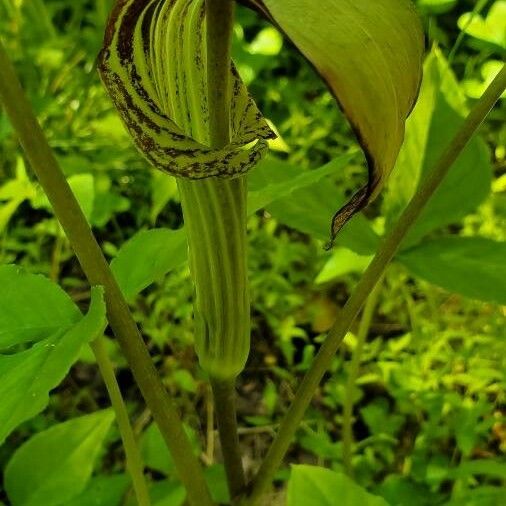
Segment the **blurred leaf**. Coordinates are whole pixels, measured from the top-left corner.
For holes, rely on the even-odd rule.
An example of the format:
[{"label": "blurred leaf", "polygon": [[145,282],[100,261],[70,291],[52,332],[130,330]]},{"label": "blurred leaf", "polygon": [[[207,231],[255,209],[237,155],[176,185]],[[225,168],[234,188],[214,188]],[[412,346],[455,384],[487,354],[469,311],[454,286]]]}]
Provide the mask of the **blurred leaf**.
[{"label": "blurred leaf", "polygon": [[[141,451],[143,460],[146,466],[167,476],[171,476],[174,472],[174,463],[158,427],[155,423],[151,423],[141,436]],[[195,434],[186,424],[184,427],[187,434],[191,441],[196,454],[200,452],[199,443]]]},{"label": "blurred leaf", "polygon": [[158,171],[153,171],[152,176],[152,202],[150,216],[151,223],[154,224],[159,214],[171,199],[175,198],[179,198],[178,195],[177,183],[176,179]]},{"label": "blurred leaf", "polygon": [[4,230],[13,215],[24,200],[33,198],[36,193],[36,189],[28,178],[26,174],[24,159],[18,156],[16,168],[16,178],[8,181],[0,187],[0,234]]},{"label": "blurred leaf", "polygon": [[187,246],[186,235],[183,229],[176,230],[164,229],[153,229],[139,232],[135,235],[121,247],[117,255],[111,262],[111,267],[123,293],[128,300],[133,300],[138,293],[154,282],[163,278],[168,272],[184,263],[187,258]]},{"label": "blurred leaf", "polygon": [[457,4],[458,0],[418,0],[417,4],[420,10],[429,14],[440,14],[445,13],[453,9]]},{"label": "blurred leaf", "polygon": [[482,485],[472,490],[466,490],[462,493],[456,493],[454,499],[444,504],[444,506],[502,506],[506,491],[504,486],[502,487],[497,487]]},{"label": "blurred leaf", "polygon": [[487,43],[502,50],[506,50],[506,1],[499,0],[494,2],[485,18],[479,15],[474,15],[471,13],[466,13],[461,16],[458,21],[458,25],[460,29],[470,36],[474,38]]},{"label": "blurred leaf", "polygon": [[404,422],[404,417],[400,414],[390,413],[388,402],[385,398],[377,398],[365,406],[360,409],[360,413],[371,434],[374,435],[386,434],[391,436],[395,436]]},{"label": "blurred leaf", "polygon": [[283,39],[279,31],[272,27],[266,27],[259,32],[249,46],[248,50],[252,54],[258,54],[270,56],[275,56],[280,52],[283,46]]},{"label": "blurred leaf", "polygon": [[324,468],[302,465],[297,465],[292,467],[288,488],[287,506],[335,506],[337,497],[340,504],[348,506],[388,506],[387,502],[382,498],[369,493],[344,474],[334,472]]},{"label": "blurred leaf", "polygon": [[5,488],[13,506],[55,506],[60,505],[82,493],[91,476],[95,460],[101,451],[105,438],[114,419],[114,414],[110,409],[78,418],[56,425],[34,436],[16,450],[5,470]]},{"label": "blurred leaf", "polygon": [[[68,183],[72,190],[82,210],[88,221],[90,221],[92,215],[95,196],[94,183],[94,178],[92,174],[86,173],[88,174],[77,174],[67,178]],[[31,200],[34,207],[43,209],[52,210],[51,206],[47,197],[43,191],[39,188],[39,193]]]},{"label": "blurred leaf", "polygon": [[418,276],[451,292],[456,292],[468,297],[491,302],[506,304],[506,242],[497,242],[487,239],[476,237],[446,237],[425,242],[400,254],[399,260]]},{"label": "blurred leaf", "polygon": [[506,462],[495,459],[482,459],[478,460],[470,460],[462,462],[458,467],[448,470],[449,478],[458,479],[466,478],[470,476],[479,475],[488,476],[494,478],[503,479],[506,475]]},{"label": "blurred leaf", "polygon": [[405,476],[389,475],[376,491],[383,497],[393,506],[432,506],[437,503],[437,499],[428,487],[415,483]]},{"label": "blurred leaf", "polygon": [[[166,480],[155,483],[150,488],[151,497],[153,506],[181,506],[184,504],[186,496],[186,491],[183,485],[177,482]],[[133,502],[131,506],[134,506]]]},{"label": "blurred leaf", "polygon": [[[482,65],[480,74],[482,79],[480,80],[474,78],[463,81],[462,86],[467,96],[476,99],[480,98],[497,75],[498,75],[504,64],[503,62],[496,60],[489,60]],[[506,99],[506,90],[502,95],[502,99]]]},{"label": "blurred leaf", "polygon": [[[73,324],[64,326],[55,330],[51,329],[43,340],[41,334],[37,334],[38,342],[28,349],[14,354],[0,355],[0,397],[2,401],[0,405],[0,443],[4,441],[5,437],[20,424],[39,413],[47,406],[49,398],[49,392],[60,383],[78,358],[83,345],[100,336],[104,329],[106,323],[105,316],[105,305],[103,301],[103,291],[99,288],[93,288],[91,304],[88,313]],[[9,306],[3,306],[2,310],[9,310]],[[59,290],[58,286],[53,286],[54,290]]]},{"label": "blurred leaf", "polygon": [[223,465],[219,464],[217,465],[212,465],[205,470],[205,478],[209,488],[213,500],[219,504],[229,504],[230,500],[225,470]]},{"label": "blurred leaf", "polygon": [[[388,222],[393,223],[407,204],[419,186],[421,181],[432,168],[460,126],[467,111],[465,98],[446,60],[439,50],[434,50],[428,57],[425,63],[424,78],[418,103],[407,123],[406,138],[395,169],[390,179],[384,202],[384,207]],[[492,171],[488,149],[481,139],[475,137],[465,149],[412,228],[403,244],[407,247],[417,243],[427,234],[434,230],[458,221],[473,210],[488,196],[491,187]]]},{"label": "blurred leaf", "polygon": [[98,476],[91,479],[83,492],[69,501],[65,502],[65,506],[121,506],[121,504],[130,482],[128,475],[118,474],[109,476]]},{"label": "blurred leaf", "polygon": [[372,259],[372,256],[362,256],[346,248],[334,248],[331,256],[322,269],[315,280],[316,284],[323,284],[350,273],[361,273],[366,269]]}]

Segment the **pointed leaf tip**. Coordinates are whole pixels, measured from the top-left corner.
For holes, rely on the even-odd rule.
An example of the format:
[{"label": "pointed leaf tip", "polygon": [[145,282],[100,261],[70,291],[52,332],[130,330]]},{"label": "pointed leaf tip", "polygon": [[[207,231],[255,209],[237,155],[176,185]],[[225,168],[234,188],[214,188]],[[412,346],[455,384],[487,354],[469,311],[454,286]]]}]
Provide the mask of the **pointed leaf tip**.
[{"label": "pointed leaf tip", "polygon": [[338,232],[351,217],[377,197],[394,166],[404,138],[405,122],[416,102],[421,81],[424,38],[422,27],[414,6],[410,0],[307,0],[241,0],[248,6],[258,11],[273,22],[311,63],[326,82],[350,122],[367,157],[369,168],[369,181],[334,217],[332,227],[332,242]]}]

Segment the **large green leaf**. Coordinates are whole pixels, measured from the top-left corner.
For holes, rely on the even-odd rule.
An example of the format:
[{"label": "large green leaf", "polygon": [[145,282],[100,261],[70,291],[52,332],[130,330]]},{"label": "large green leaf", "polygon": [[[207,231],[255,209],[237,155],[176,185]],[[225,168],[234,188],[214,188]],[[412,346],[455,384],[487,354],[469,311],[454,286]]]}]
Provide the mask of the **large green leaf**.
[{"label": "large green leaf", "polygon": [[296,0],[243,0],[249,5],[257,9],[276,24],[315,67],[336,97],[354,129],[368,158],[370,173],[369,181],[334,218],[334,235],[350,217],[378,195],[386,179],[393,168],[403,141],[405,122],[415,103],[421,78],[423,49],[424,45],[422,28],[412,3],[408,0]]},{"label": "large green leaf", "polygon": [[446,237],[425,242],[409,250],[402,252],[398,259],[414,273],[430,282],[440,286],[451,292],[455,292],[476,299],[506,304],[506,242],[498,242],[482,238]]},{"label": "large green leaf", "polygon": [[196,179],[214,176],[233,176],[247,171],[260,159],[267,147],[265,139],[273,137],[273,133],[248,94],[236,71],[232,68],[231,121],[231,144],[219,150],[209,148],[209,116],[206,61],[205,12],[204,0],[117,0],[108,22],[103,49],[99,58],[99,68],[102,79],[136,145],[153,166],[177,176]]},{"label": "large green leaf", "polygon": [[325,468],[303,465],[293,466],[288,488],[287,506],[334,506],[338,504],[349,506],[389,506],[385,500],[369,493],[344,474],[334,472]]},{"label": "large green leaf", "polygon": [[43,277],[27,273],[14,266],[2,266],[0,270],[0,282],[3,286],[2,295],[11,295],[0,301],[0,331],[10,345],[27,342],[35,342],[31,347],[18,353],[0,354],[0,444],[20,424],[39,413],[47,406],[49,392],[60,383],[79,356],[82,346],[102,333],[105,326],[105,306],[100,288],[93,288],[92,293],[92,301],[88,312],[84,317],[61,289]]},{"label": "large green leaf", "polygon": [[[441,52],[436,49],[427,58],[424,69],[424,77],[418,102],[411,116],[407,122],[406,139],[391,177],[384,203],[385,213],[389,222],[394,222],[416,191],[421,181],[433,166],[461,125],[467,110],[465,97],[451,69]],[[444,181],[435,193],[410,232],[404,246],[412,245],[433,230],[458,221],[464,216],[472,211],[486,198],[490,191],[492,172],[489,152],[484,142],[478,138],[474,138],[464,150]]]},{"label": "large green leaf", "polygon": [[99,454],[114,417],[113,411],[106,410],[61,423],[35,435],[20,447],[16,451],[6,467],[4,479],[6,491],[13,506],[56,506],[63,505],[83,491],[92,474],[94,463]]}]

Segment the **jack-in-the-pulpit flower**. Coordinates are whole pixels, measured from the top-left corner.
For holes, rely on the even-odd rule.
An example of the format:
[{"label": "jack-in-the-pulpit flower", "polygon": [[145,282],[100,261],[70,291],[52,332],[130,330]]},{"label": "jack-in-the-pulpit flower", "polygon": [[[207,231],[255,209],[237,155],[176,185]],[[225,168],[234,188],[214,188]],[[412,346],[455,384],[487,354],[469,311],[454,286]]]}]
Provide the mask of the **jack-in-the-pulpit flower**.
[{"label": "jack-in-the-pulpit flower", "polygon": [[[274,136],[232,65],[230,144],[220,149],[210,148],[205,5],[204,0],[117,0],[109,20],[99,62],[100,74],[135,144],[154,167],[178,177],[190,249],[190,266],[195,286],[196,347],[201,365],[214,378],[226,380],[238,374],[244,366],[249,350],[249,302],[246,260],[246,181],[242,176],[260,160],[267,147],[267,139]],[[405,122],[415,104],[421,80],[424,43],[420,21],[410,0],[241,0],[244,4],[258,11],[282,31],[315,68],[327,84],[350,122],[365,153],[369,168],[369,180],[333,218],[331,233],[332,239],[349,219],[377,196],[394,166],[404,138]]]}]

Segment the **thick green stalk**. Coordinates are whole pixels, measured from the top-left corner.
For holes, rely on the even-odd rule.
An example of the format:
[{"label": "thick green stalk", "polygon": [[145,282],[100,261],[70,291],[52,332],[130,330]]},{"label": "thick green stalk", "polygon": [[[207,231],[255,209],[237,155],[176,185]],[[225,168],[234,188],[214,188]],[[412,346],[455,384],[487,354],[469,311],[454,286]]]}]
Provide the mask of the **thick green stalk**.
[{"label": "thick green stalk", "polygon": [[354,395],[355,384],[357,379],[363,350],[366,341],[377,304],[381,284],[378,284],[366,301],[358,330],[356,347],[353,351],[352,359],[349,368],[349,372],[347,381],[343,406],[342,434],[343,452],[343,461],[344,467],[348,475],[353,476],[352,456],[353,438],[353,417]]},{"label": "thick green stalk", "polygon": [[256,477],[251,485],[249,495],[242,501],[249,506],[257,504],[272,482],[275,473],[286,453],[308,406],[323,376],[331,365],[337,350],[367,298],[382,277],[386,268],[396,253],[407,233],[416,221],[435,191],[444,179],[450,169],[506,88],[506,65],[500,72],[474,107],[450,144],[420,187],[402,214],[394,228],[388,233],[371,263],[348,300],[338,320],[333,326],[307,374],[305,376],[297,392],[294,400],[283,420],[277,435]]},{"label": "thick green stalk", "polygon": [[142,458],[134,434],[126,407],[118,384],[116,378],[113,366],[107,352],[105,345],[105,339],[101,337],[89,344],[94,354],[115,413],[126,457],[127,468],[131,477],[134,490],[138,506],[150,506],[151,503],[147,485],[144,474],[144,468]]},{"label": "thick green stalk", "polygon": [[26,97],[4,48],[0,41],[0,99],[27,155],[29,162],[48,198],[58,219],[64,230],[90,284],[104,286],[108,319],[111,327],[131,368],[136,381],[172,454],[178,475],[186,487],[190,503],[196,506],[213,505],[204,477],[202,469],[194,453],[177,411],[156,370],[123,295],[79,205],[62,172]]}]

